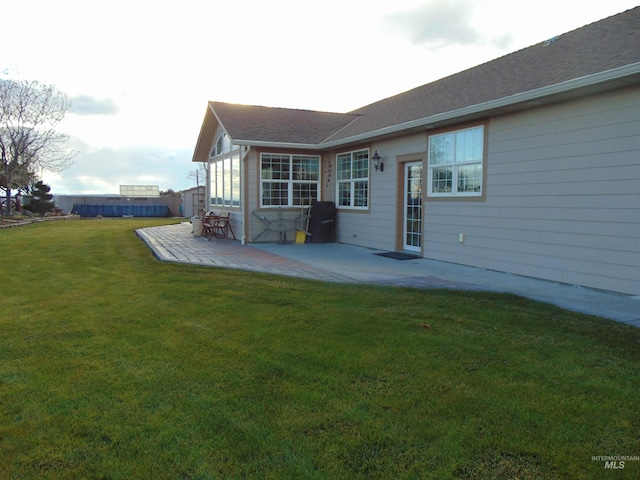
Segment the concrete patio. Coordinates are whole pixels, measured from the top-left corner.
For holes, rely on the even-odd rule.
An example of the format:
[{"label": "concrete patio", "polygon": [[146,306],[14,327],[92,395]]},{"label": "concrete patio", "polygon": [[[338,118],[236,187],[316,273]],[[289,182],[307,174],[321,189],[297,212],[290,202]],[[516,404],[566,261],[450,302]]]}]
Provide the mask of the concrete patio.
[{"label": "concrete patio", "polygon": [[420,258],[405,260],[397,260],[376,255],[383,251],[336,243],[299,244],[295,243],[279,244],[271,243],[244,245],[239,241],[228,239],[208,239],[192,236],[192,227],[188,222],[178,224],[137,230],[137,234],[152,250],[157,258],[162,261],[174,262],[268,273],[278,275],[331,282],[391,285],[426,289],[433,288],[502,292],[508,292],[555,305],[569,310],[594,315],[640,327],[640,297],[595,290],[482,269]]}]

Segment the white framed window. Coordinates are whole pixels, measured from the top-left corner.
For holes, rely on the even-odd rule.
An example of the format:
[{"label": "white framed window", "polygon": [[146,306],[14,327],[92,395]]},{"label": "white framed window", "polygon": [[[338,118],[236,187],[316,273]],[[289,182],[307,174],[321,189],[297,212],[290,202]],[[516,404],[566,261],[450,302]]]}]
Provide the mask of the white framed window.
[{"label": "white framed window", "polygon": [[337,170],[336,178],[337,186],[336,190],[337,194],[337,206],[342,208],[367,209],[369,205],[369,149],[363,149],[355,151],[341,153],[336,156]]},{"label": "white framed window", "polygon": [[309,205],[312,200],[319,200],[320,182],[320,156],[297,154],[272,154],[262,153],[260,165],[261,187],[261,207],[282,206],[294,206]]},{"label": "white framed window", "polygon": [[447,132],[440,134],[429,136],[427,195],[431,197],[482,196],[483,174],[484,139],[484,126],[475,127]]},{"label": "white framed window", "polygon": [[210,162],[211,186],[211,194],[210,205],[222,207],[240,207],[240,156],[238,150],[229,156]]},{"label": "white framed window", "polygon": [[210,160],[217,156],[230,152],[232,148],[229,136],[223,132],[218,137],[216,141],[213,145],[210,152],[209,156]]}]

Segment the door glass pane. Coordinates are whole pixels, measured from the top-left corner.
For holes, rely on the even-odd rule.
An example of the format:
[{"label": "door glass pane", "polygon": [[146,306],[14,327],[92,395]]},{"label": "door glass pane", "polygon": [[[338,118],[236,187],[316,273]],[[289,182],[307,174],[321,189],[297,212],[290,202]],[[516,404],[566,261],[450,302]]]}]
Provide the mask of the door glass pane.
[{"label": "door glass pane", "polygon": [[408,164],[406,168],[405,193],[406,191],[405,206],[405,235],[404,248],[412,250],[420,250],[422,237],[422,163],[418,164]]}]

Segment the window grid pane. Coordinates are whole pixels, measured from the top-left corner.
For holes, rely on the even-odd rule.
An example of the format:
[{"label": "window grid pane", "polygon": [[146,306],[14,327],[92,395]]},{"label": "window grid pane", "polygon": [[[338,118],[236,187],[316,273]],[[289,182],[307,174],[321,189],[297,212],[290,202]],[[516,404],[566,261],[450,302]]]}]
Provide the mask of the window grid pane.
[{"label": "window grid pane", "polygon": [[452,191],[452,187],[453,169],[446,167],[441,167],[433,169],[432,174],[432,191],[435,193],[449,193]]},{"label": "window grid pane", "polygon": [[345,207],[351,206],[351,182],[343,182],[338,185],[338,205],[341,206],[347,206]]},{"label": "window grid pane", "polygon": [[477,161],[481,160],[482,151],[480,147],[482,146],[481,139],[478,129],[468,130],[456,134],[456,163]]},{"label": "window grid pane", "polygon": [[352,152],[338,154],[336,157],[337,165],[337,204],[342,207],[361,208],[368,208],[369,184],[369,150],[365,149]]},{"label": "window grid pane", "polygon": [[465,195],[470,196],[482,194],[484,138],[484,127],[480,126],[468,129],[436,135],[429,137],[429,171],[430,181],[428,194],[447,196]]},{"label": "window grid pane", "polygon": [[453,134],[445,134],[432,137],[430,139],[430,148],[429,165],[436,165],[453,163]]},{"label": "window grid pane", "polygon": [[482,181],[481,167],[477,165],[469,165],[467,166],[462,166],[458,168],[458,192],[480,192]]},{"label": "window grid pane", "polygon": [[337,156],[337,180],[347,180],[351,178],[351,154],[342,154]]},{"label": "window grid pane", "polygon": [[363,179],[368,177],[368,151],[361,151],[353,153],[353,178]]},{"label": "window grid pane", "polygon": [[275,155],[263,155],[261,165],[262,172],[260,176],[264,179],[279,180],[289,180],[290,172],[289,173],[290,165],[290,160],[289,156]]},{"label": "window grid pane", "polygon": [[358,181],[354,183],[354,206],[359,207],[368,207],[368,181]]},{"label": "window grid pane", "polygon": [[263,196],[262,200],[264,206],[284,206],[288,205],[288,183],[270,182],[263,182]]},{"label": "window grid pane", "polygon": [[309,205],[312,200],[317,198],[318,185],[313,183],[293,183],[293,205],[298,206],[305,205]]},{"label": "window grid pane", "polygon": [[261,154],[262,200],[262,206],[297,206],[309,204],[309,200],[318,200],[320,175],[320,157],[311,155]]},{"label": "window grid pane", "polygon": [[317,157],[307,156],[293,156],[293,179],[301,181],[313,181],[317,182],[319,179],[319,162]]}]

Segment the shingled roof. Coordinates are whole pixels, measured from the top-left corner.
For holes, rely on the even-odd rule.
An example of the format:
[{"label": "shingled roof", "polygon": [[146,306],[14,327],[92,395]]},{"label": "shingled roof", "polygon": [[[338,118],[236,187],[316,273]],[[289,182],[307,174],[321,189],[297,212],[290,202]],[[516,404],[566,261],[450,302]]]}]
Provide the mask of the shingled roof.
[{"label": "shingled roof", "polygon": [[318,144],[359,117],[355,114],[346,114],[257,106],[237,105],[219,102],[209,102],[209,106],[234,141],[271,142],[301,144]]},{"label": "shingled roof", "polygon": [[[627,76],[635,82],[640,82],[640,6],[627,11],[445,78],[379,101],[345,114],[240,105],[209,101],[209,108],[231,137],[235,143],[304,145],[308,147],[321,148],[367,139],[413,127],[434,124],[439,116],[461,117],[465,111],[488,112],[500,102],[514,104],[586,86]],[[614,72],[602,78],[579,82],[604,72]],[[624,71],[618,71],[623,67],[633,67]]]},{"label": "shingled roof", "polygon": [[627,11],[489,62],[395,96],[371,104],[350,113],[361,115],[358,121],[334,135],[332,139],[345,138],[453,111],[536,90],[635,63],[640,62],[640,6]]}]

